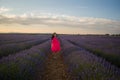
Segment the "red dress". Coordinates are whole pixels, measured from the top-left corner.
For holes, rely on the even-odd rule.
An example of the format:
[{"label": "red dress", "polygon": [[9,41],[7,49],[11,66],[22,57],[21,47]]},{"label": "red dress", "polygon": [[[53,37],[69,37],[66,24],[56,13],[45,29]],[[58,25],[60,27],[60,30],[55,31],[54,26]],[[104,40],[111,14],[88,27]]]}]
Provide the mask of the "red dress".
[{"label": "red dress", "polygon": [[55,36],[52,40],[51,45],[51,49],[53,53],[55,53],[59,52],[61,48],[60,47],[60,42],[59,41]]}]

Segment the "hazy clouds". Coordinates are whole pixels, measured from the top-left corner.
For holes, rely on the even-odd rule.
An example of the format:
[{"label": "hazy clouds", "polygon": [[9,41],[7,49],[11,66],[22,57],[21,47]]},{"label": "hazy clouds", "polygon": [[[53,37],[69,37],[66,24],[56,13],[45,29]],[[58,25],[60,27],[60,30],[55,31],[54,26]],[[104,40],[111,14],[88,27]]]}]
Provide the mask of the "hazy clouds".
[{"label": "hazy clouds", "polygon": [[22,26],[22,25],[25,26],[32,25],[30,26],[36,25],[40,25],[40,26],[42,25],[50,27],[48,28],[57,27],[67,27],[68,29],[71,28],[76,28],[80,29],[97,31],[99,32],[99,30],[105,32],[106,30],[106,33],[119,33],[120,31],[120,21],[108,19],[102,18],[85,17],[79,17],[64,15],[59,15],[44,13],[36,14],[32,13],[26,14],[27,13],[20,15],[13,15],[3,14],[5,15],[1,14],[0,17],[0,25],[5,25],[5,24],[9,25],[18,24]]},{"label": "hazy clouds", "polygon": [[3,7],[0,7],[0,13],[2,13],[10,11],[11,9]]}]

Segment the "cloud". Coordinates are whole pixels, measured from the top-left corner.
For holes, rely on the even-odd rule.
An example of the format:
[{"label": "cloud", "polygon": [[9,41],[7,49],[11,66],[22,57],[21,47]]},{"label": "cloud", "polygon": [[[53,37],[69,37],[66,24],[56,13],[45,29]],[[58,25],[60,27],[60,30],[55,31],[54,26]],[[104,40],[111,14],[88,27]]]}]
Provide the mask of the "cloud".
[{"label": "cloud", "polygon": [[3,7],[0,7],[0,13],[2,13],[10,11],[11,9]]},{"label": "cloud", "polygon": [[120,21],[108,19],[102,18],[85,17],[79,17],[64,15],[59,15],[47,13],[48,14],[44,13],[46,14],[43,13],[37,14],[32,13],[28,14],[24,13],[23,15],[9,15],[11,14],[7,15],[9,14],[0,15],[0,25],[3,24],[10,24],[8,25],[13,24],[28,25],[45,25],[51,27],[62,27],[75,28],[87,30],[94,30],[103,32],[107,31],[105,32],[120,32]]}]

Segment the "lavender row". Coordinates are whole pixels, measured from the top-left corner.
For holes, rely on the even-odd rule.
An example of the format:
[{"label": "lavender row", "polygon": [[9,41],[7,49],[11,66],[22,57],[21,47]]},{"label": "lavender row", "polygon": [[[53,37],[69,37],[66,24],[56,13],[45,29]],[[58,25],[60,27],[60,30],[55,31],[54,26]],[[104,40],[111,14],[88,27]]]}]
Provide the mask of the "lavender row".
[{"label": "lavender row", "polygon": [[62,40],[62,47],[63,45],[62,51],[63,49],[62,53],[64,57],[64,59],[69,68],[68,70],[73,76],[74,79],[72,80],[120,80],[120,69],[106,61],[105,59],[98,57],[89,52],[84,49],[72,44],[69,42],[63,39]]},{"label": "lavender row", "polygon": [[50,40],[48,41],[43,43],[39,45],[33,47],[27,50],[25,50],[15,54],[16,55],[10,55],[1,59],[0,62],[0,79],[3,80],[35,80],[35,77],[37,73],[36,72],[37,69],[35,68],[39,68],[40,72],[41,70],[41,75],[39,72],[39,76],[43,77],[42,76],[42,71],[44,67],[44,62],[47,55],[48,53],[49,55],[50,49]]},{"label": "lavender row", "polygon": [[8,56],[9,54],[13,54],[19,51],[31,48],[31,47],[39,44],[44,42],[48,40],[49,39],[46,39],[42,38],[44,39],[39,39],[25,42],[20,43],[16,43],[4,45],[0,46],[0,58],[2,58],[4,56]]},{"label": "lavender row", "polygon": [[85,35],[87,36],[83,35],[85,36],[79,35],[68,35],[70,36],[66,35],[68,36],[61,36],[68,40],[74,44],[87,49],[89,51],[93,53],[98,56],[100,56],[104,58],[108,61],[117,66],[120,67],[120,37],[110,36],[89,36]]},{"label": "lavender row", "polygon": [[26,34],[0,34],[0,43],[2,41],[6,41],[13,40],[18,41],[24,39],[31,39],[43,37],[48,35],[41,35],[43,34],[38,35]]},{"label": "lavender row", "polygon": [[120,54],[120,49],[119,51],[120,43],[120,37],[108,36],[89,36],[85,35],[87,36],[83,35],[85,36],[79,35],[71,35],[67,36],[62,36],[66,39],[71,40],[78,43],[79,44],[90,47],[97,49],[104,50],[104,52],[112,54],[117,54],[115,55]]},{"label": "lavender row", "polygon": [[12,40],[0,42],[0,46],[9,44],[18,43],[30,41],[34,40],[36,39],[24,39],[20,40],[15,40],[17,41],[14,40],[10,41]]},{"label": "lavender row", "polygon": [[37,39],[48,37],[50,35],[34,35],[20,34],[0,34],[0,45],[8,44],[13,43],[23,42]]}]

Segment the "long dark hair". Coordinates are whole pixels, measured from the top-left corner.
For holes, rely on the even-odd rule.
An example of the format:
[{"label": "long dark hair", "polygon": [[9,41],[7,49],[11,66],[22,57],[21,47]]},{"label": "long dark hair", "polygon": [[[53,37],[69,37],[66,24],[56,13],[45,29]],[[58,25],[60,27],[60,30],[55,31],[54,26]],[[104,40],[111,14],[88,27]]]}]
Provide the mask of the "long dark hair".
[{"label": "long dark hair", "polygon": [[56,36],[55,35],[57,36],[58,35],[54,32],[52,35],[51,39],[52,39]]}]

